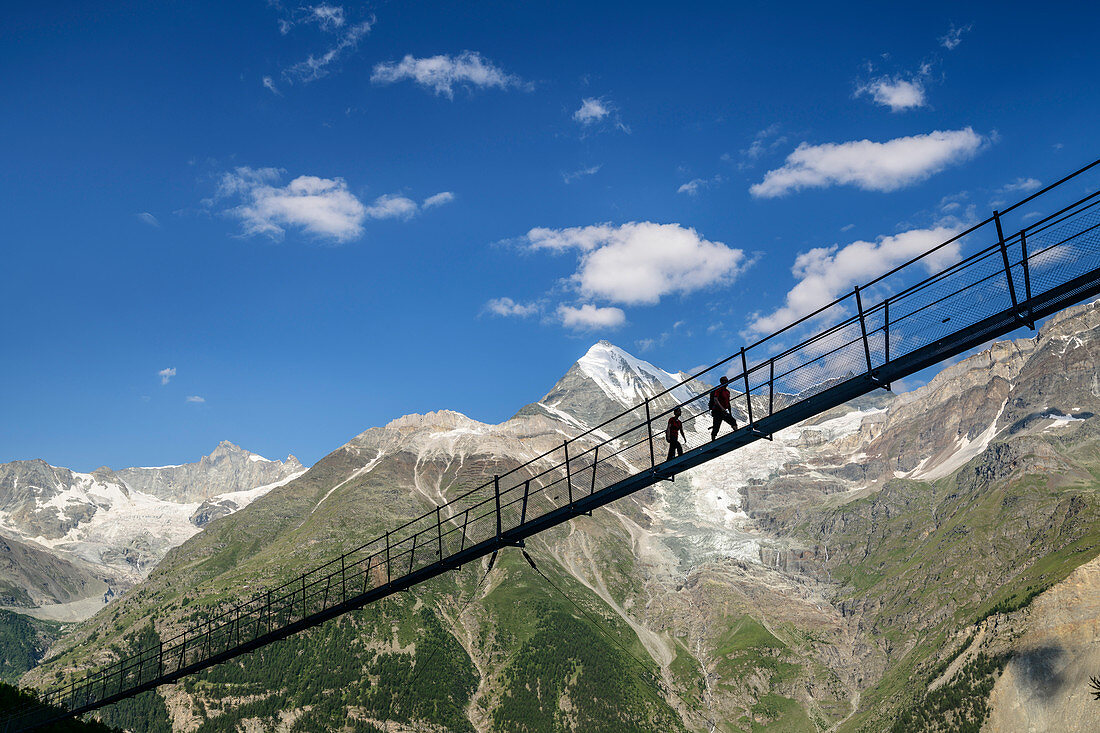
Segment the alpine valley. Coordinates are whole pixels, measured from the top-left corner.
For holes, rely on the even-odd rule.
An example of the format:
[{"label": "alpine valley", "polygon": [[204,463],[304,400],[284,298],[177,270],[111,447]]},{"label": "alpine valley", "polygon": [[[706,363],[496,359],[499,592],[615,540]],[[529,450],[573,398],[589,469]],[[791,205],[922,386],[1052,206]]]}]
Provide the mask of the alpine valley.
[{"label": "alpine valley", "polygon": [[[1100,671],[1100,307],[1093,303],[1054,316],[1033,337],[998,343],[942,370],[929,384],[897,395],[881,390],[528,540],[526,549],[544,578],[515,549],[502,552],[491,571],[480,562],[192,677],[101,710],[101,721],[132,731],[947,731],[1100,730],[1100,706],[1088,697],[1088,676]],[[590,348],[543,397],[496,426],[449,411],[406,416],[359,434],[305,471],[296,461],[270,462],[224,443],[196,465],[78,474],[33,460],[0,466],[0,548],[11,557],[0,579],[6,605],[21,608],[111,600],[94,615],[64,629],[14,613],[2,628],[26,647],[21,684],[44,689],[140,644],[155,643],[218,609],[364,542],[681,380],[603,340]],[[689,449],[710,438],[700,419],[686,425]]]}]

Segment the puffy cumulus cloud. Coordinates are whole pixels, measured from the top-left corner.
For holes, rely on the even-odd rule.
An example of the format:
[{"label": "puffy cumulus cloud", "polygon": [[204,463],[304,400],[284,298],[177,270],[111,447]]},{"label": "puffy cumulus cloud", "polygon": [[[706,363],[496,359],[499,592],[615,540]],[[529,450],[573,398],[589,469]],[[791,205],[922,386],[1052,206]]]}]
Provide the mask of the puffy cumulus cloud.
[{"label": "puffy cumulus cloud", "polygon": [[938,131],[881,142],[863,140],[817,145],[802,143],[787,158],[783,166],[768,172],[762,181],[750,187],[752,195],[764,198],[778,197],[800,189],[836,185],[852,185],[865,190],[892,191],[927,178],[949,166],[972,158],[983,146],[984,138],[969,127],[960,130]]},{"label": "puffy cumulus cloud", "polygon": [[878,104],[889,107],[892,112],[899,112],[924,106],[926,102],[925,89],[920,79],[907,79],[899,77],[884,77],[874,79],[857,88],[856,96],[869,95]]},{"label": "puffy cumulus cloud", "polygon": [[171,378],[175,376],[177,372],[176,368],[170,367],[158,371],[158,375],[161,379],[161,384],[164,385],[168,384]]},{"label": "puffy cumulus cloud", "polygon": [[494,315],[508,317],[527,317],[538,312],[539,308],[536,303],[519,303],[508,297],[501,297],[489,300],[485,305],[484,311]]},{"label": "puffy cumulus cloud", "polygon": [[610,115],[613,109],[611,105],[602,98],[584,98],[580,108],[575,111],[572,116],[575,121],[583,125],[590,125],[600,121]]},{"label": "puffy cumulus cloud", "polygon": [[366,208],[366,215],[373,219],[409,219],[419,211],[418,203],[404,196],[395,194],[387,194],[377,197],[372,204]]},{"label": "puffy cumulus cloud", "polygon": [[579,268],[571,279],[584,296],[625,304],[656,304],[665,294],[688,293],[710,286],[732,281],[745,266],[744,251],[702,238],[694,229],[674,224],[659,224],[651,222],[631,222],[617,227],[609,224],[561,229],[534,228],[525,237],[531,249],[560,251],[575,250],[580,252]]},{"label": "puffy cumulus cloud", "polygon": [[600,307],[590,304],[583,304],[578,307],[562,304],[557,308],[557,313],[562,325],[573,330],[586,331],[601,329],[613,329],[621,326],[626,322],[625,313],[617,307]]},{"label": "puffy cumulus cloud", "polygon": [[[942,225],[927,229],[917,229],[879,238],[876,242],[856,241],[842,247],[815,248],[797,255],[791,272],[798,282],[787,294],[783,306],[766,315],[755,315],[749,325],[750,332],[757,334],[773,332],[815,311],[861,283],[871,280],[955,236],[961,230],[954,227]],[[957,259],[959,255],[958,243],[952,243],[923,261],[929,272],[941,269]]]},{"label": "puffy cumulus cloud", "polygon": [[241,221],[244,236],[262,234],[278,239],[284,236],[287,228],[296,227],[314,236],[344,242],[361,236],[364,222],[369,219],[410,219],[425,209],[442,205],[455,199],[452,192],[442,192],[429,197],[421,204],[402,194],[387,194],[379,196],[367,205],[349,191],[346,182],[341,178],[330,179],[305,175],[297,177],[284,186],[279,184],[283,171],[279,169],[240,167],[223,175],[215,199],[236,198],[241,204],[227,211]]},{"label": "puffy cumulus cloud", "polygon": [[218,191],[219,197],[238,197],[244,202],[228,212],[240,219],[245,236],[261,234],[277,238],[284,236],[287,227],[296,227],[316,236],[342,242],[356,238],[362,234],[362,224],[368,213],[367,207],[349,191],[344,180],[340,178],[329,179],[305,175],[297,177],[285,186],[275,185],[282,173],[278,169],[241,167],[223,175]]},{"label": "puffy cumulus cloud", "polygon": [[422,211],[431,208],[444,205],[454,200],[455,196],[452,192],[441,192],[427,198],[420,204],[403,195],[389,194],[378,197],[367,209],[367,216],[373,219],[388,219],[392,218],[408,220]]},{"label": "puffy cumulus cloud", "polygon": [[432,89],[436,94],[452,98],[455,85],[477,88],[497,88],[502,89],[517,88],[530,89],[531,85],[515,75],[507,73],[475,52],[465,51],[456,56],[444,55],[420,58],[407,55],[399,62],[378,63],[374,68],[370,81],[376,84],[391,84],[401,81],[410,80],[426,88]]}]

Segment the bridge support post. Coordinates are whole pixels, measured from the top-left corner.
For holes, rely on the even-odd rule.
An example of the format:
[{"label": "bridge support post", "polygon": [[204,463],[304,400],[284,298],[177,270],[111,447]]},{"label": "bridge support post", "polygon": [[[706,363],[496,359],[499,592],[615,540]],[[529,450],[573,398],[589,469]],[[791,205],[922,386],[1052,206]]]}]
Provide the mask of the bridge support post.
[{"label": "bridge support post", "polygon": [[526,479],[524,485],[524,491],[521,508],[521,514],[520,525],[523,525],[526,521],[526,517],[529,494],[529,489],[530,479]]},{"label": "bridge support post", "polygon": [[855,286],[854,290],[857,307],[859,324],[860,324],[862,339],[864,348],[868,375],[873,378],[874,374],[866,325],[859,286]]},{"label": "bridge support post", "polygon": [[1003,234],[999,212],[995,210],[993,215],[999,240],[999,244],[1011,299],[1013,312],[1018,320],[1023,320],[1021,316],[1008,256],[1007,247]]},{"label": "bridge support post", "polygon": [[653,441],[650,409],[648,396],[645,402],[646,425],[649,450],[651,461],[651,468],[655,466],[655,455]]},{"label": "bridge support post", "polygon": [[391,556],[390,533],[388,530],[385,535],[386,543],[386,569],[387,585],[392,582],[391,569]]},{"label": "bridge support post", "polygon": [[1025,288],[1025,294],[1027,301],[1027,313],[1028,317],[1027,324],[1031,330],[1035,330],[1034,318],[1031,317],[1032,311],[1032,296],[1030,278],[1030,266],[1027,248],[1026,234],[1022,229],[1020,232],[1022,257],[1021,264],[1023,269]]},{"label": "bridge support post", "polygon": [[769,418],[774,412],[774,376],[775,362],[774,357],[769,360],[769,413],[768,411]]},{"label": "bridge support post", "polygon": [[495,475],[493,481],[495,497],[496,519],[496,536],[499,541],[502,534],[502,521],[499,482],[499,476]]},{"label": "bridge support post", "polygon": [[441,517],[441,509],[437,505],[436,510],[437,528],[438,550],[438,554],[441,562],[443,559],[442,526]]},{"label": "bridge support post", "polygon": [[565,459],[566,475],[568,497],[569,505],[572,506],[574,502],[573,495],[573,490],[571,480],[571,471],[568,447],[568,441],[564,441],[563,446]]},{"label": "bridge support post", "polygon": [[740,351],[741,361],[743,369],[744,395],[746,400],[748,419],[750,431],[755,431],[754,421],[751,402],[747,363],[745,348],[741,347]]},{"label": "bridge support post", "polygon": [[594,493],[595,489],[597,467],[598,461],[598,456],[599,444],[597,444],[594,449],[592,471],[592,479],[590,487],[590,496]]}]

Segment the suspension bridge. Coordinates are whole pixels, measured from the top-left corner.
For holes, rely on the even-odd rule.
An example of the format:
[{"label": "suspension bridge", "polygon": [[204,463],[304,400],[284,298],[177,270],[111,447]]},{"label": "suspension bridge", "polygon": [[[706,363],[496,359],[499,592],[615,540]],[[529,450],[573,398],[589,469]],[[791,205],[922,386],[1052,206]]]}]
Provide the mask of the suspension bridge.
[{"label": "suspension bridge", "polygon": [[[2,733],[33,729],[94,710],[209,668],[381,599],[510,546],[523,546],[524,539],[784,429],[1024,326],[1034,329],[1037,321],[1100,293],[1100,187],[1086,187],[1084,174],[1100,164],[1099,159],[841,297],[612,418],[379,537],[192,626],[176,636],[118,659],[112,664],[41,694],[36,702],[8,714],[0,723]],[[682,407],[685,421],[708,416],[708,395],[721,376],[728,376],[739,423],[737,430],[667,461],[660,461],[658,439],[673,408]]]}]

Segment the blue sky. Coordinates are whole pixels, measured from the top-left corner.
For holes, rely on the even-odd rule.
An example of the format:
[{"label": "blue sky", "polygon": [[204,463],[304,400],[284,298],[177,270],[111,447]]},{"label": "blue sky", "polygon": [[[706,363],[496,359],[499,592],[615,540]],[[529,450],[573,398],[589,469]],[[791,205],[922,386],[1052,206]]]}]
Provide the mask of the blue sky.
[{"label": "blue sky", "polygon": [[1073,18],[999,4],[822,4],[456,3],[300,4],[256,2],[60,3],[9,8],[0,35],[4,310],[0,323],[0,461],[38,457],[80,470],[193,461],[224,438],[272,458],[293,452],[309,464],[362,430],[406,413],[449,408],[495,423],[544,393],[597,338],[607,339],[672,371],[714,361],[860,276],[845,268],[844,247],[863,240],[875,255],[860,267],[889,267],[903,251],[977,219],[1097,157],[1096,10],[1078,6]]}]

